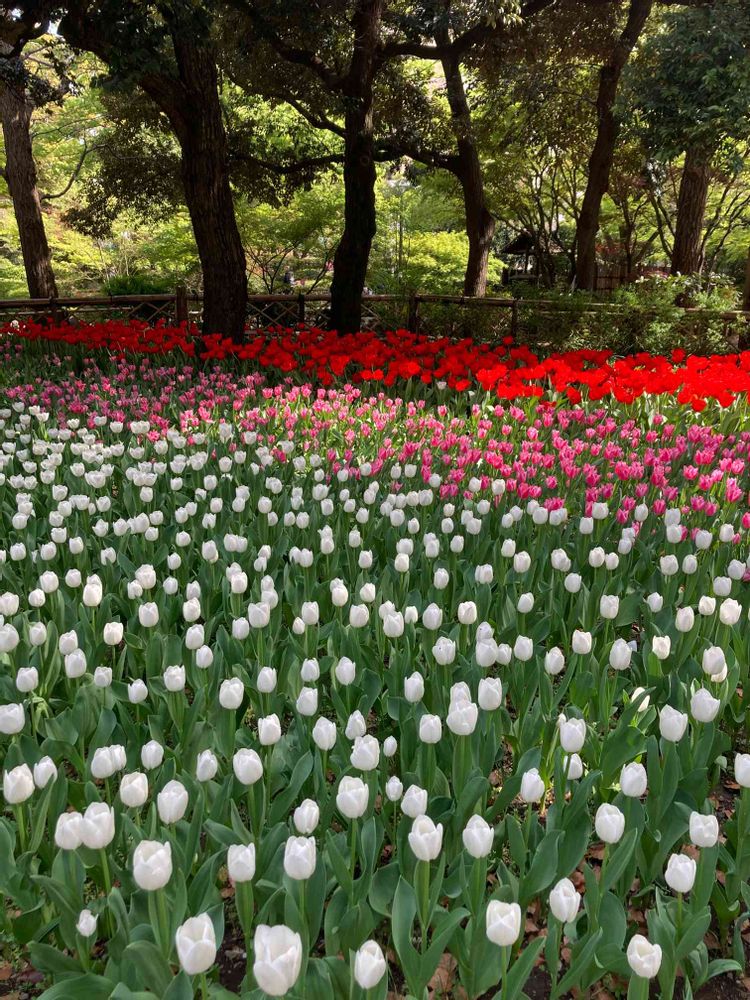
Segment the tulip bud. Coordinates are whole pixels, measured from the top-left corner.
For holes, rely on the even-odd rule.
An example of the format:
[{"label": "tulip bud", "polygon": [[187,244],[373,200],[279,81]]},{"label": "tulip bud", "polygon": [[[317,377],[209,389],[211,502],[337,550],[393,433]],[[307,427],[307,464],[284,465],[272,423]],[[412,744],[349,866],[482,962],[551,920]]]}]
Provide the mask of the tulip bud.
[{"label": "tulip bud", "polygon": [[619,842],[624,832],[625,824],[625,816],[615,805],[604,803],[599,806],[595,815],[595,829],[598,837],[606,844],[613,844]]},{"label": "tulip bud", "polygon": [[266,717],[258,718],[258,731],[259,741],[262,746],[272,746],[279,742],[281,738],[281,727],[278,715],[274,713]]},{"label": "tulip bud", "polygon": [[533,639],[522,635],[518,635],[515,641],[513,649],[513,655],[522,662],[527,662],[533,657],[534,649]]},{"label": "tulip bud", "polygon": [[236,844],[228,846],[227,859],[227,866],[229,877],[233,883],[249,882],[254,878],[256,869],[256,850],[254,844],[246,845]]},{"label": "tulip bud", "polygon": [[318,825],[320,817],[320,809],[317,803],[311,799],[305,799],[295,810],[293,816],[294,825],[298,833],[308,836],[314,832]]},{"label": "tulip bud", "polygon": [[521,783],[520,796],[523,801],[529,804],[539,802],[543,797],[545,793],[545,786],[537,768],[532,768],[523,774]]},{"label": "tulip bud", "polygon": [[23,705],[19,703],[0,706],[0,733],[7,735],[14,735],[20,733],[23,729],[25,725],[25,713]]},{"label": "tulip bud", "polygon": [[694,885],[696,874],[696,861],[684,854],[672,854],[669,859],[665,873],[665,880],[672,890],[679,893],[685,893],[690,891]]},{"label": "tulip bud", "polygon": [[521,927],[522,915],[520,907],[517,903],[509,903],[498,900],[491,900],[487,906],[486,915],[486,933],[489,941],[502,947],[509,947],[517,941],[521,933]]},{"label": "tulip bud", "polygon": [[285,873],[294,880],[301,881],[308,879],[313,875],[317,862],[316,845],[314,837],[298,836],[300,837],[290,837],[286,840],[283,864]]},{"label": "tulip bud", "polygon": [[340,813],[347,819],[356,819],[364,815],[367,808],[369,797],[369,788],[360,778],[346,776],[341,779],[336,797],[336,804]]},{"label": "tulip bud", "polygon": [[97,918],[93,915],[89,909],[83,909],[80,913],[76,925],[76,931],[84,938],[89,938],[95,934],[97,925]]},{"label": "tulip bud", "polygon": [[143,767],[148,770],[154,769],[160,766],[163,760],[164,754],[164,749],[156,740],[151,740],[144,745],[141,750],[141,762]]},{"label": "tulip bud", "polygon": [[54,840],[57,847],[62,850],[75,850],[82,845],[82,841],[80,835],[81,814],[77,812],[67,812],[59,815],[56,824],[54,836]]},{"label": "tulip bud", "polygon": [[409,817],[414,819],[426,813],[428,802],[428,791],[414,784],[408,787],[401,804],[402,812]]},{"label": "tulip bud", "polygon": [[217,946],[213,922],[207,913],[187,919],[177,930],[175,937],[175,942],[180,966],[189,975],[199,975],[208,971],[214,963],[217,951]]},{"label": "tulip bud", "polygon": [[143,806],[148,799],[149,789],[147,776],[141,772],[134,772],[124,775],[121,781],[119,790],[120,798],[124,805],[131,808],[139,808]]},{"label": "tulip bud", "polygon": [[491,852],[494,839],[494,829],[480,816],[475,814],[471,816],[462,833],[463,844],[468,853],[475,858],[484,858]]},{"label": "tulip bud", "polygon": [[545,659],[544,664],[545,670],[549,675],[554,676],[560,673],[565,668],[565,660],[562,651],[557,647],[552,647],[545,655]]},{"label": "tulip bud", "polygon": [[416,703],[422,700],[425,689],[423,677],[418,672],[414,672],[404,680],[404,698],[411,703]]},{"label": "tulip bud", "polygon": [[616,670],[625,670],[630,666],[632,651],[627,642],[623,638],[618,638],[612,645],[609,656],[609,662],[611,667]]},{"label": "tulip bud", "polygon": [[568,753],[580,752],[585,742],[586,734],[586,725],[585,721],[581,719],[571,718],[562,723],[559,728],[559,733],[560,743],[564,751]]},{"label": "tulip bud", "polygon": [[549,900],[550,909],[557,920],[564,924],[574,920],[580,908],[581,898],[570,879],[564,878],[558,881],[550,893]]},{"label": "tulip bud", "polygon": [[442,848],[443,828],[442,824],[435,824],[430,817],[423,815],[414,819],[411,830],[408,835],[409,846],[418,860],[430,862],[436,859],[440,854]]},{"label": "tulip bud", "polygon": [[172,875],[173,867],[172,863],[171,846],[169,842],[161,843],[157,841],[143,840],[136,846],[133,857],[133,877],[139,888],[148,891],[154,891],[164,888],[168,883]]},{"label": "tulip bud", "polygon": [[244,686],[242,680],[236,676],[232,678],[226,679],[221,683],[219,691],[219,702],[222,708],[229,710],[237,710],[240,706],[244,698]]},{"label": "tulip bud", "polygon": [[662,959],[662,950],[660,945],[650,943],[642,934],[635,934],[631,939],[627,948],[627,958],[631,969],[635,975],[644,979],[652,979],[658,974]]},{"label": "tulip bud", "polygon": [[380,982],[387,971],[387,964],[380,945],[372,939],[364,943],[356,952],[354,964],[354,978],[361,989],[366,990],[372,989]]},{"label": "tulip bud", "polygon": [[662,737],[670,742],[679,742],[684,735],[687,728],[688,720],[688,716],[667,705],[659,712],[659,724]]},{"label": "tulip bud", "polygon": [[572,634],[571,643],[573,652],[580,655],[587,655],[591,652],[592,646],[592,638],[591,633],[576,629]]},{"label": "tulip bud", "polygon": [[750,787],[750,754],[744,753],[739,753],[735,755],[734,768],[735,779],[738,784],[743,787]]},{"label": "tulip bud", "polygon": [[300,975],[302,960],[302,942],[300,936],[285,925],[270,926],[261,924],[256,927],[253,944],[253,975],[261,990],[273,997],[282,997],[292,989]]},{"label": "tulip bud", "polygon": [[115,823],[114,810],[104,803],[92,803],[87,807],[80,821],[80,834],[83,845],[94,850],[100,850],[109,845],[114,838],[115,830]]},{"label": "tulip bud", "polygon": [[647,788],[647,773],[645,767],[641,764],[637,762],[633,762],[624,766],[621,771],[620,778],[620,787],[625,796],[635,798],[639,798],[646,794]]},{"label": "tulip bud", "polygon": [[719,834],[719,825],[717,817],[713,814],[709,815],[703,815],[695,811],[690,813],[689,822],[689,833],[691,841],[694,846],[701,848],[709,848],[714,846],[718,842]]},{"label": "tulip bud", "polygon": [[187,790],[181,782],[173,779],[167,783],[157,796],[157,810],[161,822],[167,825],[175,824],[182,819],[188,807],[189,799]]},{"label": "tulip bud", "polygon": [[400,800],[403,793],[403,785],[400,779],[394,775],[387,780],[386,787],[386,796],[390,802],[396,802]]},{"label": "tulip bud", "polygon": [[26,764],[22,764],[3,772],[3,794],[6,801],[9,805],[18,805],[30,798],[34,791],[35,787],[32,771]]},{"label": "tulip bud", "polygon": [[690,711],[693,717],[697,722],[704,723],[710,723],[716,718],[721,707],[721,701],[713,697],[707,689],[703,688],[698,688],[691,697],[690,706]]},{"label": "tulip bud", "polygon": [[198,781],[203,782],[212,780],[216,775],[218,771],[218,760],[215,754],[209,748],[198,754],[196,765],[196,777]]},{"label": "tulip bud", "polygon": [[496,711],[503,703],[503,692],[501,682],[499,678],[483,678],[479,680],[478,691],[478,703],[480,708],[485,711]]},{"label": "tulip bud", "polygon": [[263,775],[263,765],[259,756],[255,750],[243,748],[235,753],[232,761],[234,774],[241,784],[248,786],[255,784]]}]

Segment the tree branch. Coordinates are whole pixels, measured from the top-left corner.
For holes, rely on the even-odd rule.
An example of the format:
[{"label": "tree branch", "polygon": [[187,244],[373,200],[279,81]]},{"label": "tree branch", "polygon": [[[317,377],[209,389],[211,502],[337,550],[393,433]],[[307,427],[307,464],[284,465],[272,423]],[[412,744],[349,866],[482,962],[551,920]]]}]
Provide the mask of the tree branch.
[{"label": "tree branch", "polygon": [[316,74],[326,85],[331,91],[338,91],[342,89],[346,77],[335,72],[313,51],[286,42],[270,26],[253,6],[252,0],[227,0],[230,6],[244,14],[250,19],[257,30],[284,59],[292,63],[306,67]]}]

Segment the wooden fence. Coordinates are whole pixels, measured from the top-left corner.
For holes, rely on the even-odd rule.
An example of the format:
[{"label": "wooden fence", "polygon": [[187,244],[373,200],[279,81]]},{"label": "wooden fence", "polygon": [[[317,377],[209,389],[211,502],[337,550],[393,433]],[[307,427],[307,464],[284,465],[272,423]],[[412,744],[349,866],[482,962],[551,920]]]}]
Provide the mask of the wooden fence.
[{"label": "wooden fence", "polygon": [[[557,299],[494,297],[475,298],[453,295],[417,293],[406,296],[370,294],[364,296],[362,328],[377,331],[404,329],[437,335],[462,336],[473,332],[492,340],[507,336],[536,343],[547,339],[539,334],[550,329],[550,321],[563,329],[575,322],[585,331],[586,325],[596,327],[605,334],[608,326],[614,331],[632,320],[634,312],[631,307],[615,303],[579,300],[574,297]],[[63,297],[52,299],[0,299],[0,322],[47,317],[54,321],[91,322],[107,319],[141,319],[149,323],[201,321],[202,298],[179,286],[174,293],[145,295]],[[247,327],[250,331],[276,325],[287,326],[303,325],[327,328],[330,305],[330,293],[297,293],[248,295]],[[677,311],[684,319],[685,327],[697,329],[710,323],[714,329],[720,327],[731,346],[743,346],[750,341],[750,310],[713,310],[685,308]],[[640,318],[648,317],[649,309],[638,310]]]}]

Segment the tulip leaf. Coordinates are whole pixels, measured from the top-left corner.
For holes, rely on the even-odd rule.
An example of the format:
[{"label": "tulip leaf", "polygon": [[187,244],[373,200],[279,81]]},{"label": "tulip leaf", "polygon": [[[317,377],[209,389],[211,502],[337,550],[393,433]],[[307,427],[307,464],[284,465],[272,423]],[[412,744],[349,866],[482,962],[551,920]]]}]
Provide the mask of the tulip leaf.
[{"label": "tulip leaf", "polygon": [[403,969],[410,990],[418,997],[429,978],[429,974],[423,981],[420,956],[412,945],[412,929],[417,910],[416,897],[410,884],[402,876],[397,887],[393,903],[393,913],[391,925],[394,945]]},{"label": "tulip leaf", "polygon": [[108,1000],[112,993],[113,983],[108,979],[92,973],[87,974],[73,978],[65,978],[48,989],[42,994],[39,1000]]},{"label": "tulip leaf", "polygon": [[675,958],[677,962],[687,957],[703,940],[711,922],[711,913],[707,906],[693,917],[689,923],[683,927],[676,945]]},{"label": "tulip leaf", "polygon": [[399,866],[395,861],[383,867],[378,869],[374,873],[368,896],[369,902],[375,912],[386,917],[391,917],[392,903],[399,878]]},{"label": "tulip leaf", "polygon": [[545,944],[545,938],[538,937],[524,948],[509,969],[506,981],[496,997],[502,997],[502,1000],[517,1000],[522,994],[523,987],[530,976],[537,958]]},{"label": "tulip leaf", "polygon": [[628,831],[614,848],[603,871],[600,881],[600,887],[602,894],[612,887],[624,873],[633,854],[638,836],[636,828]]},{"label": "tulip leaf", "polygon": [[137,940],[128,945],[123,954],[123,962],[131,962],[137,968],[141,982],[146,987],[154,987],[162,997],[169,986],[172,979],[171,971],[167,962],[157,946],[152,942],[145,940]]},{"label": "tulip leaf", "polygon": [[521,896],[519,900],[523,909],[526,903],[544,891],[554,881],[558,868],[558,848],[560,840],[563,835],[562,830],[553,830],[544,837],[537,847],[532,864],[527,874],[521,881]]},{"label": "tulip leaf", "polygon": [[269,815],[269,822],[272,826],[286,817],[302,786],[312,772],[313,764],[313,756],[308,750],[297,762],[284,791],[276,797],[271,807]]},{"label": "tulip leaf", "polygon": [[568,972],[559,981],[556,995],[561,996],[573,988],[586,980],[590,967],[593,963],[596,950],[604,932],[600,928],[587,934],[573,951]]},{"label": "tulip leaf", "polygon": [[79,974],[81,970],[81,963],[55,947],[38,942],[31,941],[28,948],[31,961],[35,968],[43,972],[56,976],[61,974],[72,973]]},{"label": "tulip leaf", "polygon": [[172,979],[163,995],[163,1000],[193,1000],[193,989],[190,976],[182,969],[177,976]]}]

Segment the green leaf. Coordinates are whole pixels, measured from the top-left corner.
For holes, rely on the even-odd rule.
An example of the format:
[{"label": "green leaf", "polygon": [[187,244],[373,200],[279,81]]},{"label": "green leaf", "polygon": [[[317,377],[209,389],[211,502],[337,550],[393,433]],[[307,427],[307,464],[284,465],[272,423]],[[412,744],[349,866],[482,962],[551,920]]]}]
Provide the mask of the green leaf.
[{"label": "green leaf", "polygon": [[690,923],[683,927],[675,952],[675,957],[678,962],[689,955],[703,940],[711,922],[711,913],[707,906],[693,918]]},{"label": "green leaf", "polygon": [[74,978],[66,978],[48,989],[41,995],[40,1000],[107,1000],[111,995],[114,984],[110,980],[92,973],[90,973]]},{"label": "green leaf", "polygon": [[562,830],[553,830],[544,837],[535,852],[534,859],[527,875],[521,880],[520,901],[523,910],[525,904],[545,890],[553,881],[557,873],[558,859],[558,845],[563,834]]},{"label": "green leaf", "polygon": [[131,961],[137,968],[140,980],[145,987],[154,987],[160,996],[164,994],[170,984],[172,977],[169,965],[160,951],[154,943],[146,940],[138,940],[128,945],[123,954],[123,962]]},{"label": "green leaf", "polygon": [[506,982],[500,992],[503,1000],[517,1000],[521,995],[523,987],[531,974],[536,960],[545,944],[545,938],[539,937],[526,947],[520,954],[509,970]]}]

